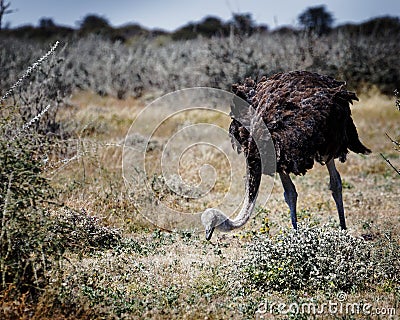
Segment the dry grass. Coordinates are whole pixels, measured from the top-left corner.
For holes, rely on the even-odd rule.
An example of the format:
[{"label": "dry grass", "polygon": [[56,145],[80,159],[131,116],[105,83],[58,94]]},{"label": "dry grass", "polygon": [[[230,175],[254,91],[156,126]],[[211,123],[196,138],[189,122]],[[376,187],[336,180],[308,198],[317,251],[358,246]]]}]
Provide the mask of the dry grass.
[{"label": "dry grass", "polygon": [[[203,241],[203,234],[190,229],[173,233],[161,232],[139,212],[146,199],[144,186],[137,185],[138,196],[131,198],[123,181],[121,164],[122,152],[121,144],[135,116],[148,102],[149,98],[118,100],[85,92],[76,94],[70,99],[75,120],[83,133],[80,139],[84,155],[60,169],[53,176],[53,184],[62,189],[59,200],[78,210],[84,209],[91,214],[101,218],[104,224],[120,228],[128,242],[113,249],[84,256],[70,255],[64,269],[63,288],[55,300],[53,292],[43,296],[41,304],[61,304],[65,310],[60,316],[123,318],[204,318],[253,317],[258,304],[269,298],[275,301],[309,301],[313,297],[321,303],[331,297],[332,293],[318,292],[311,296],[305,292],[271,293],[265,296],[256,291],[244,293],[244,289],[226,280],[224,269],[236,272],[231,266],[245,254],[244,246],[257,234],[278,234],[282,228],[290,230],[290,219],[280,183],[276,181],[266,207],[258,209],[259,214],[240,230],[230,234],[216,234],[212,242]],[[399,163],[399,154],[393,151],[390,141],[385,138],[385,131],[397,139],[400,135],[398,124],[400,115],[394,108],[394,100],[374,92],[369,95],[364,94],[353,108],[353,116],[362,141],[374,151],[370,156],[349,155],[347,163],[337,165],[344,181],[344,199],[348,226],[352,235],[379,239],[388,230],[398,238],[400,234],[399,221],[400,188],[397,177],[380,156],[379,152],[386,153],[394,163]],[[314,225],[328,224],[338,229],[337,211],[328,189],[328,174],[324,167],[317,165],[306,176],[293,178],[299,194],[299,222]],[[383,283],[365,291],[349,293],[348,301],[366,301],[377,306],[396,306],[399,291],[395,284]],[[226,169],[227,163],[209,153],[197,150],[181,160],[182,174],[190,182],[199,183],[198,165],[210,161],[218,171]],[[212,204],[227,190],[227,179],[219,179],[206,202],[191,201],[165,193],[160,201],[167,201],[171,207],[196,211]],[[158,133],[159,144],[163,143],[162,136],[176,132],[178,122],[172,122]],[[211,120],[197,113],[194,117],[198,121]],[[161,206],[153,205],[156,214],[163,214]],[[154,159],[159,158],[160,150],[150,151]],[[153,163],[150,169],[155,173],[160,168]],[[239,187],[235,192],[240,196],[243,191]],[[223,124],[222,119],[211,119]]]},{"label": "dry grass", "polygon": [[[124,218],[135,219],[140,217],[127,217],[113,211],[126,212],[127,200],[123,200],[124,189],[121,174],[122,142],[135,116],[146,105],[146,98],[139,100],[120,100],[102,97],[89,93],[78,93],[70,99],[75,108],[74,120],[81,125],[83,130],[92,122],[96,126],[103,121],[107,127],[107,133],[96,129],[88,135],[89,143],[85,140],[87,154],[60,170],[53,180],[65,186],[73,183],[62,196],[68,205],[84,208],[98,215],[106,218],[107,223],[121,226],[125,225]],[[396,181],[397,177],[380,156],[381,152],[388,156],[395,164],[399,157],[389,140],[384,136],[386,132],[394,138],[400,137],[398,122],[400,116],[394,107],[394,100],[375,91],[369,95],[363,94],[353,108],[353,117],[358,129],[361,140],[374,152],[367,157],[354,154],[350,154],[345,164],[338,163],[338,168],[344,181],[344,199],[350,228],[358,229],[360,221],[371,220],[380,225],[388,222],[392,224],[398,222],[399,185]],[[328,188],[328,175],[325,168],[317,164],[305,177],[294,177],[299,196],[299,208],[308,210],[324,222],[331,218],[336,220],[336,210]],[[181,159],[181,174],[186,181],[196,184],[200,181],[198,169],[200,164],[211,163],[218,172],[227,166],[224,158],[214,154],[196,150]],[[271,211],[269,217],[276,225],[289,226],[288,210],[282,196],[283,190],[280,183],[276,181],[266,208]],[[152,160],[147,163],[150,175],[162,172],[156,161],[160,159],[161,149],[152,152]],[[229,181],[221,179],[212,190],[222,195]],[[172,134],[176,129],[175,122],[169,122],[170,129],[161,130],[163,134]],[[102,197],[108,197],[110,192],[115,192],[113,200],[104,203]],[[210,121],[198,114],[192,115],[198,121]],[[224,121],[213,118],[219,125],[224,125]],[[129,212],[134,212],[131,203]],[[116,199],[119,205],[115,205]]]}]

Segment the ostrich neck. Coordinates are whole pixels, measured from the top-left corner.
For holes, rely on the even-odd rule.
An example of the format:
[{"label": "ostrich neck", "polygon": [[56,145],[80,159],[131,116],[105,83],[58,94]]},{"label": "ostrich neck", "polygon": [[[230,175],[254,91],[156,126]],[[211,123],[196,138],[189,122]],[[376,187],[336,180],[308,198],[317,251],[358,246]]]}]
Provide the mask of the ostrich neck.
[{"label": "ostrich neck", "polygon": [[244,225],[249,219],[254,209],[257,197],[261,179],[262,172],[261,169],[261,163],[259,159],[247,159],[246,178],[246,185],[245,198],[242,209],[237,216],[233,220],[227,219],[221,227],[227,231],[238,228]]}]

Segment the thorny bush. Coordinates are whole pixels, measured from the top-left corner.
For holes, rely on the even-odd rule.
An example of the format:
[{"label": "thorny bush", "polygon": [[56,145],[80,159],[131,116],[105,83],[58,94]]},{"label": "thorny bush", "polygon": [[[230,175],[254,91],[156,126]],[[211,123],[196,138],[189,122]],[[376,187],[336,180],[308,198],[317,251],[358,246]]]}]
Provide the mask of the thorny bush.
[{"label": "thorny bush", "polygon": [[272,289],[280,291],[290,289],[304,289],[309,288],[325,290],[333,289],[347,291],[361,287],[370,279],[373,272],[373,267],[371,259],[371,246],[361,238],[357,238],[345,231],[333,229],[303,227],[296,231],[286,231],[273,238],[265,237],[259,237],[249,244],[246,257],[239,263],[246,276],[247,281],[253,286],[264,291]]}]

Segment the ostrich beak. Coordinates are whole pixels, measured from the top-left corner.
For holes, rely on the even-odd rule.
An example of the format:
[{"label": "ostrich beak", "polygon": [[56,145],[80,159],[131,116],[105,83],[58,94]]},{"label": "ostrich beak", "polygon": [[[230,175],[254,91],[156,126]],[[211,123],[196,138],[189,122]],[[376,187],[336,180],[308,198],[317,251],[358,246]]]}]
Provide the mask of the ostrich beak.
[{"label": "ostrich beak", "polygon": [[206,240],[210,240],[212,236],[213,232],[215,228],[214,227],[210,227],[212,228],[206,229]]}]

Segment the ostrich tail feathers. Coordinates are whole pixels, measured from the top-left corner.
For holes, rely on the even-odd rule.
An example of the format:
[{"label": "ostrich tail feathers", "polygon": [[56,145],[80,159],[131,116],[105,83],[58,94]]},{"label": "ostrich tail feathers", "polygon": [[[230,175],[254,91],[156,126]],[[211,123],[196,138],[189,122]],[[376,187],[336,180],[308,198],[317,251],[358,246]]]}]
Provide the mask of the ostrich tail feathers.
[{"label": "ostrich tail feathers", "polygon": [[356,153],[363,154],[370,154],[371,150],[362,144],[360,140],[359,139],[357,131],[353,121],[352,122],[351,118],[347,125],[346,132],[347,130],[348,144],[348,149]]}]

